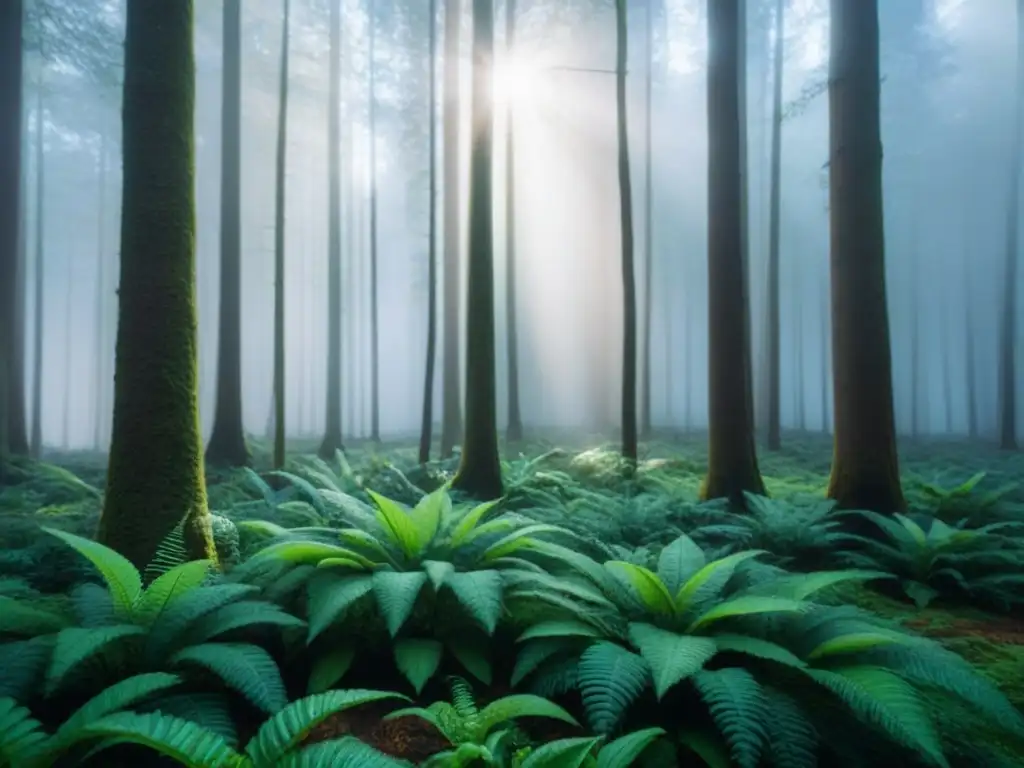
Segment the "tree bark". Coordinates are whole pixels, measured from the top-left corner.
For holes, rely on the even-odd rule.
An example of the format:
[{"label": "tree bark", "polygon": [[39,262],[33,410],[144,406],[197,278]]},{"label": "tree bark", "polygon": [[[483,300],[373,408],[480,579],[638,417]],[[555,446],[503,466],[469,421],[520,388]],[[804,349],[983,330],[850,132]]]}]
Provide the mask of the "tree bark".
[{"label": "tree bark", "polygon": [[208,463],[232,467],[249,465],[250,457],[244,434],[242,403],[241,334],[241,95],[242,84],[241,0],[223,0],[223,50],[221,156],[220,283],[216,398],[214,422],[205,457]]},{"label": "tree bark", "polygon": [[878,0],[831,0],[831,48],[829,69],[830,179],[829,185],[834,407],[834,453],[828,496],[844,508],[867,509],[886,513],[904,509],[895,439],[888,314],[885,279],[885,251],[882,191],[882,155],[880,107]]},{"label": "tree bark", "polygon": [[473,0],[472,94],[472,133],[470,171],[470,234],[467,318],[467,346],[465,404],[467,424],[464,449],[452,487],[480,499],[499,498],[503,492],[496,420],[496,397],[492,194],[493,106],[491,88],[493,77],[493,0]]},{"label": "tree bark", "polygon": [[[508,424],[507,437],[508,441],[520,441],[523,435],[519,387],[517,298],[517,270],[515,200],[515,154],[514,131],[514,106],[509,99],[507,107],[506,142],[506,256],[507,265],[506,286],[506,322],[508,377]],[[511,63],[515,50],[516,0],[506,0],[506,55]]]},{"label": "tree bark", "polygon": [[36,159],[35,231],[34,276],[34,323],[33,346],[32,397],[30,454],[38,460],[42,451],[42,392],[43,328],[45,288],[45,148],[44,136],[45,128],[42,75],[37,84],[35,149]]},{"label": "tree bark", "polygon": [[436,365],[437,309],[437,254],[436,133],[437,111],[436,107],[437,63],[437,0],[429,0],[429,74],[428,147],[429,156],[428,169],[428,293],[426,358],[424,378],[424,390],[418,459],[421,465],[429,461],[432,438],[434,385]]},{"label": "tree bark", "polygon": [[744,255],[744,195],[743,152],[741,66],[744,40],[740,0],[717,0],[708,6],[708,38],[711,44],[708,65],[708,186],[709,388],[709,469],[701,490],[702,499],[727,497],[743,505],[743,491],[764,494],[754,443],[752,397],[750,375],[749,312],[747,304],[747,264]]},{"label": "tree bark", "polygon": [[[784,16],[785,0],[778,0],[775,11],[775,46],[773,54],[773,92],[770,169],[768,281],[767,289],[768,339],[767,361],[768,365],[767,446],[769,450],[777,450],[781,448],[780,387],[780,257],[781,164],[782,106],[782,87],[784,52]],[[796,333],[802,329],[797,326]]]},{"label": "tree bark", "polygon": [[140,569],[148,564],[162,539],[184,519],[190,557],[216,559],[208,512],[199,424],[197,380],[197,322],[195,292],[195,250],[194,134],[195,64],[193,44],[193,3],[189,0],[171,3],[128,3],[126,18],[123,106],[123,202],[114,420],[105,500],[97,539],[121,553]]},{"label": "tree bark", "polygon": [[645,11],[645,48],[646,62],[644,86],[644,128],[645,132],[644,177],[644,293],[642,347],[640,354],[641,365],[640,424],[640,434],[646,438],[650,437],[652,429],[652,415],[651,392],[652,388],[651,357],[651,341],[653,314],[653,148],[652,136],[653,120],[653,10],[654,0],[647,0]]},{"label": "tree bark", "polygon": [[279,79],[279,103],[277,133],[275,194],[274,305],[274,369],[273,373],[274,415],[273,465],[275,469],[283,469],[286,456],[285,391],[285,227],[287,151],[287,126],[290,26],[290,0],[284,0]]},{"label": "tree bark", "polygon": [[333,459],[338,451],[343,449],[341,409],[342,351],[341,262],[341,172],[340,167],[341,125],[341,5],[344,0],[332,0],[330,12],[330,44],[328,124],[328,295],[327,386],[325,410],[325,433],[317,453],[324,460]]}]

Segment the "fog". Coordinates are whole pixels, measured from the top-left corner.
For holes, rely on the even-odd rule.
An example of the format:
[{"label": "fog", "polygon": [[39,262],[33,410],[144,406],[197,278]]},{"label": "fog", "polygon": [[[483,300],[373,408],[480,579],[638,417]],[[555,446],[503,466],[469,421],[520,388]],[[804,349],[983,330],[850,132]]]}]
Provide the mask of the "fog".
[{"label": "fog", "polygon": [[[998,348],[1015,89],[1015,0],[888,0],[881,5],[886,252],[897,422],[901,435],[968,434],[969,387],[976,387],[979,431],[996,435]],[[505,423],[504,138],[508,106],[515,119],[521,400],[525,427],[614,428],[618,420],[622,320],[614,88],[614,17],[608,0],[521,0],[515,61],[503,58],[504,2],[496,1],[495,196],[499,426]],[[44,25],[42,48],[31,40],[26,77],[26,391],[31,424],[35,399],[35,341],[41,329],[38,412],[43,445],[79,449],[108,445],[112,403],[120,194],[120,94],[116,77],[105,80],[84,72],[81,57],[48,44]],[[651,305],[651,409],[655,427],[699,430],[707,425],[707,159],[704,1],[666,0],[653,25],[652,195],[645,197],[645,3],[630,4],[629,124],[637,238],[638,285],[643,288],[645,248],[652,248]],[[419,426],[426,347],[429,71],[426,0],[377,0],[376,64],[381,434],[396,438],[414,434]],[[828,0],[788,0],[784,40],[781,241],[782,424],[785,429],[828,430],[831,421],[828,304],[828,97],[822,91],[828,59]],[[286,195],[286,422],[290,436],[314,436],[323,430],[327,375],[328,0],[293,0]],[[274,169],[281,2],[243,2],[243,404],[247,431],[266,433],[272,392]],[[363,0],[344,0],[342,57],[343,429],[347,437],[367,436],[370,430],[368,24]],[[216,378],[220,184],[221,2],[197,0],[196,188],[201,409],[205,436],[212,425]],[[751,295],[756,399],[764,392],[773,1],[749,0],[747,90]],[[461,189],[438,192],[439,221],[445,194],[457,194],[467,220],[469,13],[463,2]],[[117,2],[92,0],[107,9],[115,40],[124,27]],[[443,46],[443,1],[439,6],[439,101]],[[646,205],[651,205],[651,244],[644,242]],[[42,195],[37,144],[42,104]],[[41,254],[42,305],[35,293]],[[102,35],[75,44],[107,46]],[[121,51],[105,47],[101,55],[119,61]],[[440,363],[435,414],[441,414]]]}]

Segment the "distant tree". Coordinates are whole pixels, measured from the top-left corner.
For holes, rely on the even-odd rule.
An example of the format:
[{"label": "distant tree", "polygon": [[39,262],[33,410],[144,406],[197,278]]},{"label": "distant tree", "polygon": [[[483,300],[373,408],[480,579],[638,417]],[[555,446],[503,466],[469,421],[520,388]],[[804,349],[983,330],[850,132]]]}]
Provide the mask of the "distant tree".
[{"label": "distant tree", "polygon": [[621,410],[622,455],[634,465],[638,459],[637,398],[637,319],[632,188],[630,170],[626,83],[628,60],[628,13],[626,0],[616,0],[616,100],[617,156],[621,238],[621,267],[623,298],[623,344]]},{"label": "distant tree", "polygon": [[471,123],[469,269],[466,328],[467,345],[465,401],[466,419],[465,441],[458,470],[451,486],[483,500],[497,498],[503,493],[496,419],[496,399],[492,183],[493,134],[493,105],[492,94],[494,37],[493,0],[473,0],[472,92]]},{"label": "distant tree", "polygon": [[[778,450],[781,446],[781,430],[780,407],[781,394],[780,379],[781,346],[780,317],[780,225],[781,203],[781,159],[783,110],[782,97],[784,50],[784,22],[785,0],[777,0],[775,11],[775,29],[773,59],[773,92],[771,134],[769,222],[768,281],[767,291],[768,339],[767,363],[768,367],[767,444],[768,450]],[[802,328],[797,325],[797,334]]]},{"label": "distant tree", "polygon": [[36,161],[34,271],[33,365],[32,370],[32,406],[30,420],[30,454],[38,460],[42,450],[42,364],[44,344],[44,323],[45,283],[46,201],[45,122],[43,68],[40,67],[36,88],[34,149]]},{"label": "distant tree", "polygon": [[285,395],[285,231],[287,147],[287,125],[289,82],[290,0],[284,0],[279,77],[279,92],[275,179],[274,301],[274,336],[273,401],[274,405],[273,464],[275,469],[283,469],[286,454]]},{"label": "distant tree", "polygon": [[461,250],[462,240],[459,189],[460,185],[459,160],[459,126],[460,120],[459,89],[460,85],[459,38],[461,15],[461,0],[445,0],[443,111],[443,143],[444,235],[442,406],[442,418],[440,442],[440,455],[442,459],[451,457],[455,445],[461,438],[463,429],[461,407],[460,380],[461,376],[460,327]]},{"label": "distant tree", "polygon": [[327,385],[325,416],[325,433],[318,452],[322,459],[332,459],[343,446],[341,418],[342,339],[341,274],[341,171],[340,167],[341,127],[341,7],[343,0],[330,0],[328,116],[327,136],[328,150],[328,290]]},{"label": "distant tree", "polygon": [[23,0],[9,0],[0,5],[0,481],[9,453],[17,447],[11,438],[17,431],[16,421],[20,416],[24,432],[24,412],[19,413],[11,395],[16,389],[13,378],[21,373],[14,360],[18,342],[15,336],[24,330],[17,316],[17,282],[19,277],[22,179],[21,167],[23,38]]},{"label": "distant tree", "polygon": [[437,111],[436,107],[437,65],[437,0],[429,0],[429,66],[428,151],[429,155],[428,168],[428,282],[427,335],[424,391],[418,460],[422,465],[429,461],[432,438],[434,386],[436,365],[437,309],[437,244],[436,135]]},{"label": "distant tree", "polygon": [[242,408],[241,337],[241,99],[242,82],[241,0],[223,0],[223,47],[221,133],[220,266],[220,282],[216,400],[213,427],[206,453],[208,463],[229,466],[245,466],[250,460],[244,433]]},{"label": "distant tree", "polygon": [[1017,296],[1018,291],[1020,224],[1020,170],[1022,158],[1022,112],[1024,108],[1024,0],[1016,2],[1017,32],[1017,57],[1012,144],[1010,168],[1010,183],[1007,204],[1007,228],[1004,267],[999,356],[1000,446],[1007,450],[1016,450],[1018,446],[1016,431],[1017,414],[1016,399]]},{"label": "distant tree", "polygon": [[834,407],[834,453],[828,496],[845,508],[868,509],[887,513],[905,508],[900,482],[894,423],[889,327],[885,280],[885,248],[882,195],[882,149],[880,119],[879,37],[878,0],[832,0],[829,73],[830,165],[829,187]]},{"label": "distant tree", "polygon": [[370,243],[370,302],[371,364],[371,440],[380,441],[379,358],[378,274],[379,263],[378,244],[378,176],[376,159],[377,139],[377,101],[376,82],[377,68],[375,52],[377,31],[376,0],[368,0],[368,62],[369,82],[368,89],[369,111],[368,125],[369,137],[370,209],[369,213]]},{"label": "distant tree", "polygon": [[653,32],[654,0],[647,0],[645,7],[645,53],[646,63],[644,74],[644,268],[642,349],[640,353],[641,379],[640,406],[640,435],[649,438],[652,430],[651,384],[651,341],[653,317],[653,276],[654,254],[653,231],[653,79],[654,57]]},{"label": "distant tree", "polygon": [[184,520],[188,550],[192,558],[216,558],[207,505],[199,426],[197,376],[197,320],[195,296],[195,249],[194,133],[195,67],[193,44],[193,3],[189,0],[176,2],[128,3],[125,39],[123,109],[123,199],[114,419],[106,493],[97,539],[119,551],[140,569],[149,563],[161,540],[180,522]]},{"label": "distant tree", "polygon": [[[523,432],[519,386],[517,298],[517,281],[515,167],[515,145],[514,140],[515,106],[510,98],[507,103],[506,138],[506,187],[505,191],[506,211],[506,325],[508,368],[508,419],[507,440],[512,441],[522,440]],[[516,0],[506,0],[506,57],[511,63],[515,60]]]},{"label": "distant tree", "polygon": [[709,468],[700,493],[703,499],[727,497],[743,502],[742,492],[765,493],[754,446],[747,289],[747,272],[744,254],[744,186],[742,141],[741,76],[743,30],[740,0],[717,0],[707,8],[709,49],[708,70],[708,190],[709,388]]}]

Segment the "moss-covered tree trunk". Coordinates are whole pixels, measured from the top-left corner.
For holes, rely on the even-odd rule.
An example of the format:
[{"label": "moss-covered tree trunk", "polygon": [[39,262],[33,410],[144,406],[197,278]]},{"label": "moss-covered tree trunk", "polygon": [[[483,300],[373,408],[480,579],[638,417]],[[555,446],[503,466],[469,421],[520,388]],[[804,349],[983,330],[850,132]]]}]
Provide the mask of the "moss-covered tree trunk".
[{"label": "moss-covered tree trunk", "polygon": [[215,558],[207,504],[198,411],[195,258],[194,127],[195,64],[193,45],[193,1],[132,2],[127,5],[123,101],[123,186],[120,280],[113,431],[105,502],[98,533],[99,540],[122,553],[138,567],[145,567],[167,533],[184,518],[190,557]]},{"label": "moss-covered tree trunk", "polygon": [[877,0],[831,0],[831,49],[829,67],[830,171],[829,187],[834,409],[834,454],[828,495],[842,507],[891,512],[905,507],[900,484],[895,436],[888,313],[886,296],[882,185],[882,149],[880,125],[879,32]]},{"label": "moss-covered tree trunk", "polygon": [[437,68],[437,0],[429,0],[428,20],[429,58],[430,72],[429,76],[428,141],[428,290],[426,356],[424,386],[418,459],[422,465],[429,461],[432,438],[434,387],[436,366],[437,326],[437,256],[436,131],[437,115],[436,102]]},{"label": "moss-covered tree trunk", "polygon": [[242,66],[241,39],[241,0],[223,0],[223,42],[220,221],[220,292],[219,303],[217,377],[214,422],[205,457],[209,463],[226,466],[245,466],[250,460],[244,434],[242,407],[241,341],[241,73]]},{"label": "moss-covered tree trunk", "polygon": [[275,469],[282,469],[286,459],[285,379],[285,226],[287,150],[287,132],[290,26],[290,0],[284,0],[279,75],[279,95],[275,173],[274,325],[273,412],[273,465]]},{"label": "moss-covered tree trunk", "polygon": [[467,371],[465,392],[466,434],[459,468],[452,486],[480,499],[493,499],[503,494],[496,419],[496,395],[492,188],[493,104],[491,86],[493,78],[493,0],[473,0],[472,87],[471,125],[469,262],[467,316]]},{"label": "moss-covered tree trunk", "polygon": [[742,60],[743,28],[739,0],[717,0],[708,6],[708,38],[710,42],[707,86],[709,155],[708,177],[709,401],[709,467],[701,492],[702,499],[726,497],[743,502],[742,492],[765,493],[755,450],[748,339],[749,331],[744,247],[743,142],[740,64]]},{"label": "moss-covered tree trunk", "polygon": [[628,61],[627,0],[616,0],[616,95],[617,163],[620,210],[620,257],[623,298],[623,327],[621,413],[622,453],[627,462],[635,465],[638,456],[637,399],[637,317],[634,245],[633,205],[628,132],[626,73]]},{"label": "moss-covered tree trunk", "polygon": [[19,269],[21,179],[22,91],[22,34],[23,8],[21,0],[8,0],[0,5],[0,480],[3,475],[5,462],[13,444],[11,438],[18,415],[13,405],[13,393],[17,390],[13,379],[19,373],[15,361],[16,337],[20,324],[17,317],[17,284]]},{"label": "moss-covered tree trunk", "polygon": [[324,459],[333,459],[335,453],[343,448],[341,417],[342,340],[341,315],[341,174],[340,166],[341,126],[341,0],[332,0],[330,12],[328,135],[328,273],[327,396],[325,412],[325,433],[317,454]]},{"label": "moss-covered tree trunk", "polygon": [[444,48],[443,115],[444,263],[443,290],[442,419],[440,441],[440,455],[442,459],[451,457],[455,445],[462,437],[463,428],[460,386],[461,368],[460,341],[460,314],[461,256],[462,235],[460,209],[459,136],[460,113],[459,40],[461,16],[461,0],[446,0],[445,7]]}]

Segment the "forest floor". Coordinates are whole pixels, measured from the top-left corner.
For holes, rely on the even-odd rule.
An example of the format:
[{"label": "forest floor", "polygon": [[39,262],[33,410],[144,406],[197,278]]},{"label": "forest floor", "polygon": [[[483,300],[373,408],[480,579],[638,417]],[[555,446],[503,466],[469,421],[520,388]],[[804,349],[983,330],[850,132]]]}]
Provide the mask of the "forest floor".
[{"label": "forest floor", "polygon": [[[545,522],[553,522],[584,532],[608,545],[656,549],[682,532],[689,533],[701,525],[697,495],[706,464],[705,434],[664,436],[641,446],[641,465],[634,480],[624,481],[614,445],[592,448],[597,442],[584,436],[552,435],[546,440],[503,447],[508,505]],[[31,576],[41,590],[61,593],[82,577],[84,565],[61,544],[38,532],[41,524],[91,537],[98,519],[105,476],[104,457],[98,453],[48,452],[43,461],[22,463],[12,483],[0,489],[0,578]],[[1005,453],[981,444],[943,439],[901,443],[901,473],[910,509],[934,512],[938,506],[965,516],[999,510],[1001,516],[1024,520],[1024,453]],[[973,606],[945,604],[941,598],[924,609],[863,587],[843,593],[842,599],[861,605],[940,641],[972,662],[1024,712],[1024,617],[987,613]],[[334,477],[357,493],[368,487],[407,504],[441,484],[456,469],[456,459],[432,462],[425,468],[416,466],[416,447],[409,441],[375,445],[364,442],[347,447],[348,467],[335,468]],[[781,452],[760,452],[760,463],[770,495],[781,500],[804,504],[823,497],[831,458],[831,440],[826,436],[788,434]],[[318,513],[308,504],[280,504],[249,473],[212,471],[207,475],[211,510],[232,520],[268,519],[286,526],[318,524]],[[314,739],[349,731],[387,750],[395,741],[422,742],[428,752],[435,746],[436,736],[418,724],[410,730],[353,712],[343,722],[325,723]],[[289,467],[297,472],[311,463],[316,440],[293,442]],[[254,467],[259,473],[270,469],[267,446],[254,440]],[[977,484],[969,488],[963,484],[973,477]],[[827,562],[820,567],[841,567]]]}]

